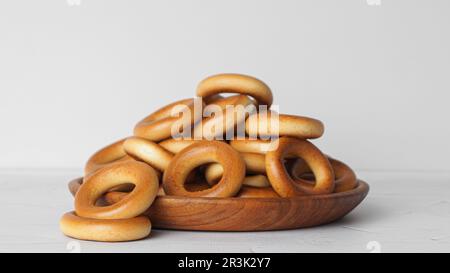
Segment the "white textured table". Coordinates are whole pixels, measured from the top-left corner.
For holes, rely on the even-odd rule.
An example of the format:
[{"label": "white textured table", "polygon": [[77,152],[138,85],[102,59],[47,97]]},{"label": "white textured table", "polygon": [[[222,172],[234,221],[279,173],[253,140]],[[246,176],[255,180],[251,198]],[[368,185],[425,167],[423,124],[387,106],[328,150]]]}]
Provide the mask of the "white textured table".
[{"label": "white textured table", "polygon": [[344,252],[367,252],[380,250],[384,252],[450,252],[450,173],[402,172],[358,172],[359,177],[368,182],[371,188],[368,196],[362,204],[346,217],[339,221],[328,225],[300,230],[244,233],[168,231],[164,230],[153,230],[150,238],[140,241],[125,243],[102,243],[79,241],[68,238],[61,234],[58,227],[58,220],[63,213],[73,209],[73,200],[67,189],[67,183],[70,179],[79,176],[79,172],[72,170],[0,170],[0,252],[70,252],[74,251],[89,252]]}]

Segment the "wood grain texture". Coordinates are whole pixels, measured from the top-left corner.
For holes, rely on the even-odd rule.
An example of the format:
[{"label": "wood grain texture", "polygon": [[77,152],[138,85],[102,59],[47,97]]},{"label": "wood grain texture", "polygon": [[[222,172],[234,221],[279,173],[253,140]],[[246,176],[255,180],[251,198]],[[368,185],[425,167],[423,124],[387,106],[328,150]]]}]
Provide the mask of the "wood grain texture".
[{"label": "wood grain texture", "polygon": [[350,191],[325,195],[309,196],[290,198],[190,198],[174,196],[162,196],[157,198],[151,207],[145,214],[149,216],[155,228],[185,230],[214,231],[255,231],[291,229],[315,226],[329,223],[341,218],[358,206],[366,196],[369,190],[368,184],[360,180],[358,186]]}]

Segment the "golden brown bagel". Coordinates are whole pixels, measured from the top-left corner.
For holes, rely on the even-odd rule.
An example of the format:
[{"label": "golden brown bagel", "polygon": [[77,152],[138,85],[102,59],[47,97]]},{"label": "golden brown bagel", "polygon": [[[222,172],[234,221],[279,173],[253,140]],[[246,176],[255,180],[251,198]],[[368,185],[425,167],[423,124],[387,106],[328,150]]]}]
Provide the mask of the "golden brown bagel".
[{"label": "golden brown bagel", "polygon": [[166,150],[158,144],[154,142],[138,137],[130,137],[124,142],[123,147],[126,153],[131,156],[141,161],[143,161],[153,167],[161,171],[165,170],[173,157],[172,153]]},{"label": "golden brown bagel", "polygon": [[[342,162],[338,160],[328,157],[329,160],[334,172],[335,178],[335,187],[334,191],[335,193],[347,191],[353,189],[357,186],[357,178],[354,172],[349,166]],[[297,160],[292,167],[291,174],[294,179],[303,178],[301,177],[310,172],[308,165],[304,163],[305,162],[301,160]]]},{"label": "golden brown bagel", "polygon": [[258,103],[260,105],[266,105],[270,107],[273,101],[273,96],[269,87],[262,81],[251,76],[239,74],[218,74],[206,78],[200,82],[197,88],[197,96],[206,98],[222,93],[237,93],[253,97]]},{"label": "golden brown bagel", "polygon": [[[265,156],[261,154],[249,153],[240,153],[245,163],[246,167],[246,172],[249,174],[266,174],[265,165]],[[208,183],[208,184],[212,185],[218,182],[222,176],[223,172],[223,169],[221,165],[217,163],[212,164],[208,165],[205,171],[205,177]],[[255,183],[257,180],[262,181],[262,178],[255,178],[249,179],[246,177],[243,182],[244,186],[248,183]],[[257,183],[255,184],[261,185],[265,184]]]},{"label": "golden brown bagel", "polygon": [[256,113],[248,117],[246,121],[246,131],[249,136],[254,137],[258,136],[264,139],[271,136],[288,136],[303,139],[312,139],[321,137],[324,132],[324,126],[322,122],[316,119],[300,116],[280,114],[270,111]]},{"label": "golden brown bagel", "polygon": [[205,118],[194,127],[194,135],[197,140],[202,138],[210,140],[217,139],[222,140],[224,136],[228,139],[234,137],[238,130],[238,124],[241,128],[239,133],[245,136],[245,119],[251,114],[256,111],[256,108],[253,101],[248,96],[242,95],[236,95],[216,100],[211,104],[207,105],[204,112],[208,117]]},{"label": "golden brown bagel", "polygon": [[[86,179],[79,189],[75,196],[75,210],[77,215],[81,217],[99,219],[123,219],[132,218],[139,215],[143,212],[151,205],[157,194],[159,185],[156,173],[153,168],[144,163],[135,161],[117,163],[103,168]],[[96,201],[106,193],[110,189],[114,187],[126,183],[130,183],[135,185],[134,189],[122,201],[110,206],[100,207],[95,205]]]},{"label": "golden brown bagel", "polygon": [[236,150],[240,152],[241,153],[249,153],[266,154],[268,151],[276,149],[278,143],[277,141],[279,140],[272,140],[250,139],[237,139],[235,140],[230,140],[229,144]]},{"label": "golden brown bagel", "polygon": [[[227,144],[217,141],[199,141],[199,142],[189,146],[177,154],[170,163],[163,176],[163,183],[164,191],[169,195],[175,195],[193,197],[230,197],[235,195],[239,191],[245,176],[245,164],[240,154]],[[185,187],[186,179],[191,171],[200,166],[213,162],[219,163],[224,167],[224,172],[220,181],[210,189],[192,192],[188,191]]]},{"label": "golden brown bagel", "polygon": [[151,230],[151,223],[147,216],[141,216],[129,219],[118,219],[114,220],[96,219],[83,218],[76,215],[75,212],[69,212],[64,214],[60,220],[60,228],[65,235],[78,239],[85,240],[112,242],[130,241],[144,238],[148,236]]},{"label": "golden brown bagel", "polygon": [[253,153],[241,153],[241,155],[245,163],[247,172],[250,174],[264,174],[266,173],[265,164],[265,155],[261,154]]},{"label": "golden brown bagel", "polygon": [[[308,194],[327,194],[333,192],[334,188],[334,175],[333,170],[328,160],[317,147],[308,141],[289,137],[280,137],[279,144],[277,149],[266,154],[266,169],[269,180],[274,190],[282,197],[290,197]],[[316,178],[316,183],[312,184],[302,179],[293,180],[288,173],[284,165],[285,158],[300,157],[306,162],[313,172]]]},{"label": "golden brown bagel", "polygon": [[183,139],[176,139],[170,138],[163,141],[159,142],[159,145],[165,149],[173,154],[176,154],[185,148],[191,145],[200,141],[201,140]]},{"label": "golden brown bagel", "polygon": [[175,123],[183,119],[183,116],[172,116],[172,112],[175,108],[179,112],[186,111],[186,114],[190,113],[189,120],[192,126],[195,122],[196,117],[194,109],[195,102],[194,99],[184,99],[167,105],[146,117],[137,124],[134,129],[134,135],[140,137],[153,141],[158,142],[165,139],[172,137],[172,130]]},{"label": "golden brown bagel", "polygon": [[112,163],[125,161],[132,160],[125,152],[123,148],[123,144],[126,139],[122,139],[115,142],[103,148],[92,155],[87,162],[85,166],[85,175],[89,175],[99,169]]},{"label": "golden brown bagel", "polygon": [[[244,179],[242,183],[243,185],[255,187],[270,187],[271,184],[265,175],[249,175],[244,178]],[[208,168],[206,173],[205,171],[205,177],[208,184],[212,186],[216,184],[220,179],[221,178],[223,173],[223,169],[220,164],[213,164],[215,165],[210,164],[213,166],[207,166],[210,167],[214,167],[212,168]]]},{"label": "golden brown bagel", "polygon": [[260,188],[271,187],[270,181],[268,180],[267,176],[263,175],[248,175],[250,176],[246,176],[243,182],[243,185],[247,186]]}]

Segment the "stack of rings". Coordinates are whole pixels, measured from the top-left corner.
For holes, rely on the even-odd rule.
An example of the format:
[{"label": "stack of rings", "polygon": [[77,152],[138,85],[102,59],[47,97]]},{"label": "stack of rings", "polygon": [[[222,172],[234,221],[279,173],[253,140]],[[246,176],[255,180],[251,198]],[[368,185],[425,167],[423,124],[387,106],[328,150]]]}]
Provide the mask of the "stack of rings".
[{"label": "stack of rings", "polygon": [[[151,232],[151,222],[144,212],[148,211],[155,199],[167,196],[178,196],[182,198],[294,198],[307,195],[321,195],[352,190],[357,186],[357,179],[353,170],[347,165],[322,153],[310,140],[321,137],[324,133],[324,126],[321,121],[309,117],[279,114],[271,109],[273,101],[272,91],[264,82],[251,76],[236,74],[219,74],[207,78],[200,82],[196,90],[197,99],[183,99],[167,105],[152,113],[136,124],[133,135],[108,145],[92,155],[85,165],[84,177],[70,182],[69,189],[75,198],[75,210],[62,215],[59,228],[68,236],[84,240],[105,241],[126,241],[146,238]],[[188,130],[189,134],[180,136],[180,130]],[[230,96],[223,95],[231,92]]]},{"label": "stack of rings", "polygon": [[[153,202],[158,191],[158,179],[154,170],[145,163],[133,161],[129,161],[109,165],[99,170],[87,178],[78,188],[75,195],[75,211],[64,214],[60,221],[60,227],[64,234],[76,238],[85,240],[106,241],[127,241],[140,239],[146,237],[150,233],[151,227],[150,220],[144,216],[140,216],[144,211],[148,209]],[[100,198],[110,189],[116,186],[125,184],[130,183],[134,185],[133,190],[127,194],[127,196],[115,204],[108,206],[96,206],[96,202]]]}]

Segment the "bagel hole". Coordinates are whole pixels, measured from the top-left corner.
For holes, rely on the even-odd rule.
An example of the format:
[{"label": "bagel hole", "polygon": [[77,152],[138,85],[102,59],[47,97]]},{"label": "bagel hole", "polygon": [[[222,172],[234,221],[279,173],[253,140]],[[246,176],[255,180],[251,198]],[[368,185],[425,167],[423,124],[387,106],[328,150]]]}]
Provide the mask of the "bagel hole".
[{"label": "bagel hole", "polygon": [[205,190],[210,188],[211,187],[206,181],[204,174],[204,169],[205,169],[207,165],[203,165],[194,169],[188,174],[185,185],[184,184],[185,189],[189,192],[193,192]]},{"label": "bagel hole", "polygon": [[[286,171],[294,182],[299,183],[300,178],[303,182],[311,183],[313,186],[315,183],[315,177],[314,173],[309,170],[309,167],[307,167],[306,162],[301,158],[286,158],[288,159],[284,159],[284,163],[285,169]],[[297,170],[294,170],[295,166],[296,168],[296,164],[303,164],[304,166],[305,167],[301,167]]]},{"label": "bagel hole", "polygon": [[108,190],[108,192],[114,191],[123,192],[131,192],[135,187],[136,186],[132,183],[122,183],[124,184],[117,185]]},{"label": "bagel hole", "polygon": [[117,185],[111,188],[102,196],[96,201],[95,205],[99,207],[103,207],[111,205],[111,204],[107,202],[105,198],[105,194],[109,192],[117,192],[128,193],[132,191],[135,187],[135,185],[131,183],[122,183],[124,184]]}]

